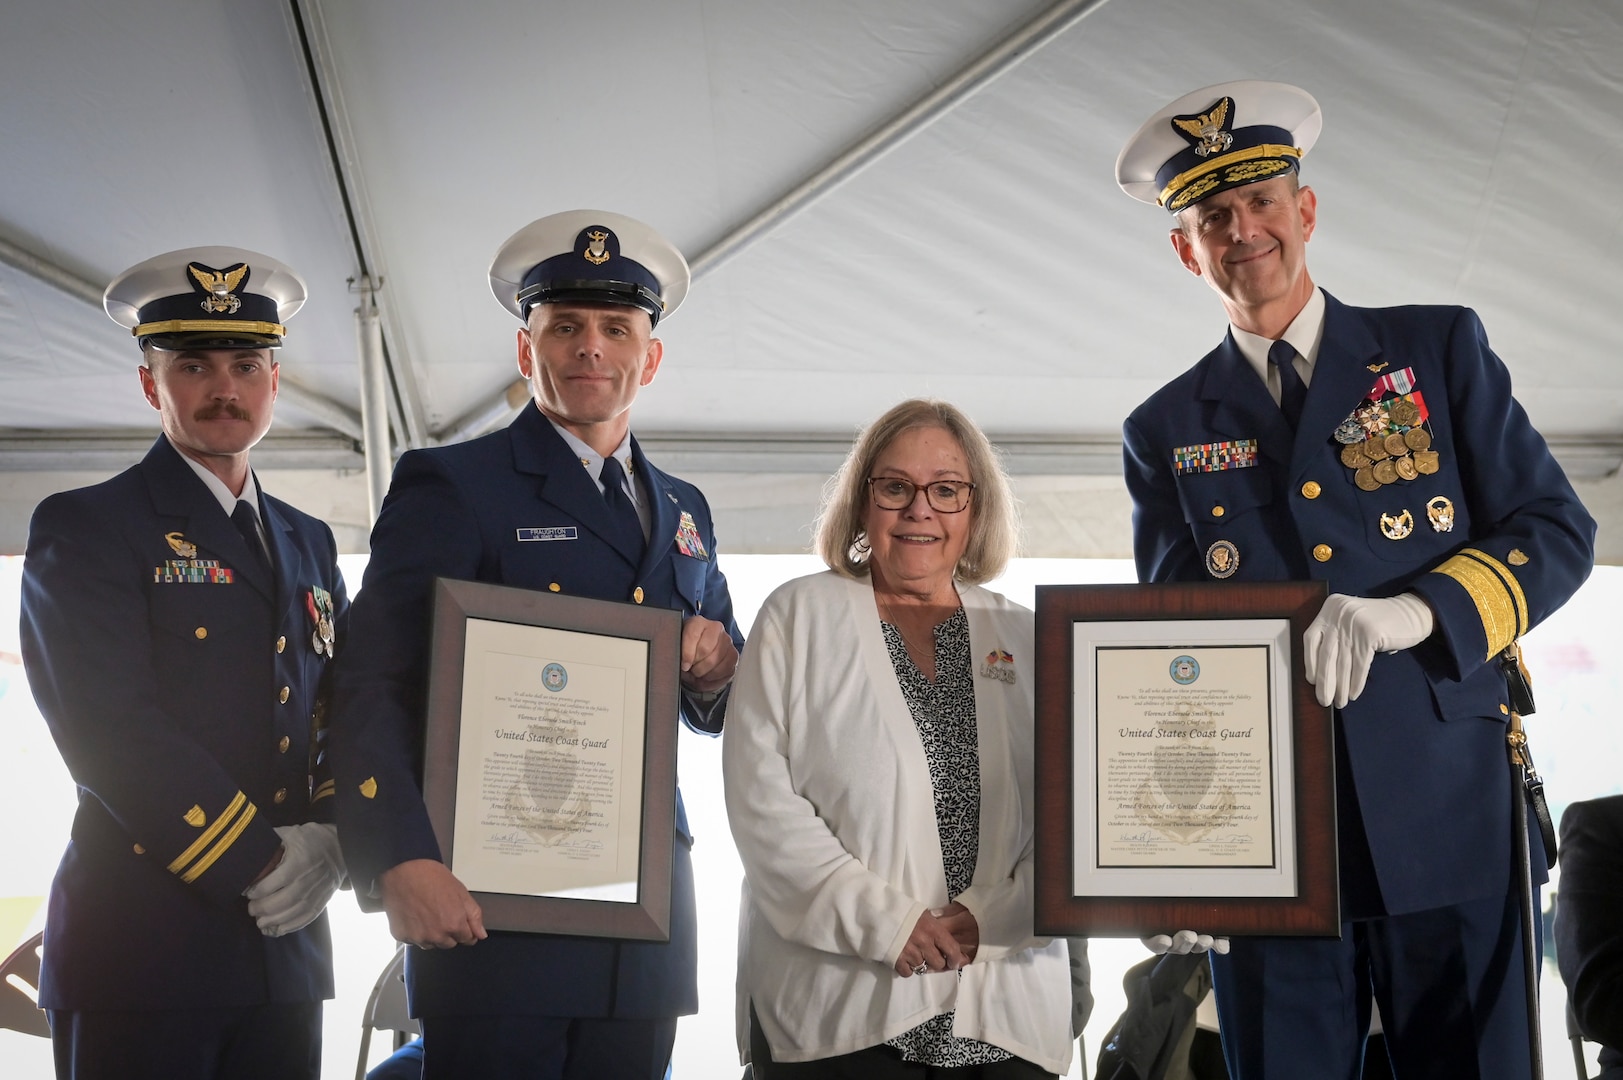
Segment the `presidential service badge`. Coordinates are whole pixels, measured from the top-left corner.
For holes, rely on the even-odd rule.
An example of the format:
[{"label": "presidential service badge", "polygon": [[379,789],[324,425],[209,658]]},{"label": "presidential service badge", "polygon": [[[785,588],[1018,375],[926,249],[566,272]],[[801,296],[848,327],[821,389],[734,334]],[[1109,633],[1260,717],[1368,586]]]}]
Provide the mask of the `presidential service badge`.
[{"label": "presidential service badge", "polygon": [[1218,540],[1209,547],[1205,556],[1205,566],[1213,578],[1224,579],[1232,576],[1237,571],[1240,557],[1236,545],[1227,540]]}]

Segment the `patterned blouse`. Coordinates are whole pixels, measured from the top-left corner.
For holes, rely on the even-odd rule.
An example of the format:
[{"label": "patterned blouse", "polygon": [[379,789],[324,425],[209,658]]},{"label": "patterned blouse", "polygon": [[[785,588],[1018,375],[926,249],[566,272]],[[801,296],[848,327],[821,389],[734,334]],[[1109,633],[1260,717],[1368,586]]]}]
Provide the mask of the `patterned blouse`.
[{"label": "patterned blouse", "polygon": [[[977,862],[980,797],[980,779],[972,662],[967,619],[962,608],[934,628],[937,681],[929,682],[909,658],[902,636],[894,625],[882,621],[882,630],[900,686],[919,733],[929,765],[949,899],[954,898],[969,887]],[[1014,1055],[994,1045],[952,1035],[954,1011],[947,1011],[887,1041],[906,1060],[944,1068],[992,1063],[1009,1059]],[[921,978],[945,978],[946,973],[931,973]]]}]

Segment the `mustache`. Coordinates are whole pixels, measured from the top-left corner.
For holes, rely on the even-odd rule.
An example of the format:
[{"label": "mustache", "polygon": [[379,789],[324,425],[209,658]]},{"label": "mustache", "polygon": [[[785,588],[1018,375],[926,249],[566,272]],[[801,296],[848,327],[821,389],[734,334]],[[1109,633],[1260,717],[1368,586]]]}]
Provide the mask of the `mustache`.
[{"label": "mustache", "polygon": [[249,411],[235,404],[229,403],[198,410],[194,415],[194,420],[201,421],[224,419],[243,421],[250,421],[254,418]]}]

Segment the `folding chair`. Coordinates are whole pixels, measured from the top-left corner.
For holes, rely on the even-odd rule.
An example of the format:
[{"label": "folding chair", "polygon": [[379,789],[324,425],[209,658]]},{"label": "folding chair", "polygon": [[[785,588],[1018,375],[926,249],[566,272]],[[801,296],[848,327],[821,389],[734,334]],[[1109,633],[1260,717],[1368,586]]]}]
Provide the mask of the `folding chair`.
[{"label": "folding chair", "polygon": [[408,1015],[404,975],[405,946],[400,946],[393,957],[383,970],[369,996],[363,1014],[361,1039],[355,1080],[365,1080],[371,1035],[374,1028],[394,1032],[393,1048],[398,1049],[420,1031],[417,1021]]},{"label": "folding chair", "polygon": [[26,1034],[49,1038],[50,1030],[46,1015],[38,1006],[38,986],[40,974],[42,934],[36,934],[16,948],[0,965],[0,1027],[15,1030]]}]

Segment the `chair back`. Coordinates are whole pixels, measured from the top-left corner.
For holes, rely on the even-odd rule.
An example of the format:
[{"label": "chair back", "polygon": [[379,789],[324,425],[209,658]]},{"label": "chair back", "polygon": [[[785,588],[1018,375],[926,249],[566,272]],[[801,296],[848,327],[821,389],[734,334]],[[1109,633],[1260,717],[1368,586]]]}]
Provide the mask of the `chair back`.
[{"label": "chair back", "polygon": [[381,973],[368,998],[362,1018],[362,1031],[356,1075],[356,1080],[364,1080],[372,1029],[388,1030],[395,1033],[395,1049],[406,1041],[406,1036],[419,1034],[420,1030],[417,1021],[409,1016],[404,978],[405,945],[401,945]]},{"label": "chair back", "polygon": [[50,1031],[46,1015],[38,1006],[38,988],[41,966],[42,933],[35,935],[17,947],[0,965],[0,1028],[12,1029],[26,1034],[49,1038]]}]

